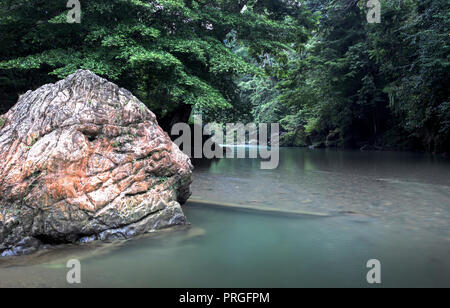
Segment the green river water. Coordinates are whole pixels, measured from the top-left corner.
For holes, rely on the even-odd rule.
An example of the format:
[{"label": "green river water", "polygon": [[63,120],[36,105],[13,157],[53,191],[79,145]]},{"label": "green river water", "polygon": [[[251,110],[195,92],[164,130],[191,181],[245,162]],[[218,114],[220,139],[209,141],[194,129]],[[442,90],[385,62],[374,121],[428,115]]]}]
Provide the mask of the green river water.
[{"label": "green river water", "polygon": [[[370,287],[366,280],[368,259],[378,259],[382,264],[382,287],[450,287],[450,161],[434,156],[410,153],[342,151],[315,151],[304,149],[281,149],[279,168],[272,170],[261,170],[258,159],[224,159],[199,163],[194,172],[193,197],[183,209],[192,226],[140,237],[135,240],[62,247],[28,256],[0,259],[0,287],[267,287]],[[66,261],[74,258],[81,260],[82,285],[69,285],[66,281]],[[309,214],[305,215],[280,214],[272,210]],[[235,207],[218,207],[217,204],[230,204]],[[245,206],[247,210],[240,210],[239,205]],[[262,211],[267,208],[273,211],[269,213]]]}]

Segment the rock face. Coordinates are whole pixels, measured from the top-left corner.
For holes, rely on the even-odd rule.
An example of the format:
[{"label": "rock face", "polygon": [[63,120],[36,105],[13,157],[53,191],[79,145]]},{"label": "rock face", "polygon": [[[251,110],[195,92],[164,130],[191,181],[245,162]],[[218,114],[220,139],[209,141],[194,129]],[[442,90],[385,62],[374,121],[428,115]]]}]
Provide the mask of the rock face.
[{"label": "rock face", "polygon": [[192,166],[188,157],[180,151],[165,132],[159,127],[154,114],[129,92],[88,71],[80,70],[55,84],[45,85],[35,91],[28,91],[9,112],[0,118],[0,255],[6,256],[30,252],[42,245],[126,238],[174,225],[187,223],[180,206],[190,197]]},{"label": "rock face", "polygon": [[304,126],[300,126],[295,129],[291,131],[284,133],[280,136],[280,145],[283,147],[306,147],[308,144],[308,138],[305,132]]},{"label": "rock face", "polygon": [[338,147],[343,145],[343,140],[341,132],[342,131],[338,128],[333,131],[330,131],[330,132],[327,137],[325,143],[327,148],[334,147]]}]

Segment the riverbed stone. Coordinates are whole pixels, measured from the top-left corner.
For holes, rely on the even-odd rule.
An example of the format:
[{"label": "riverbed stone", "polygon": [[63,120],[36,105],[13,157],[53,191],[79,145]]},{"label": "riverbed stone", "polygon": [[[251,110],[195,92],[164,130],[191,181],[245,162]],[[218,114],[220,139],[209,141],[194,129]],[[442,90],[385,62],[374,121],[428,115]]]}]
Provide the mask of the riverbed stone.
[{"label": "riverbed stone", "polygon": [[34,91],[29,91],[20,97],[18,103],[7,113],[1,117],[0,140],[0,255],[19,254],[32,251],[41,244],[72,243],[97,239],[129,238],[136,235],[186,223],[186,219],[180,205],[187,201],[191,193],[192,165],[189,159],[171,140],[158,124],[155,115],[141,102],[128,91],[86,70],[81,70],[54,84],[47,84]]}]

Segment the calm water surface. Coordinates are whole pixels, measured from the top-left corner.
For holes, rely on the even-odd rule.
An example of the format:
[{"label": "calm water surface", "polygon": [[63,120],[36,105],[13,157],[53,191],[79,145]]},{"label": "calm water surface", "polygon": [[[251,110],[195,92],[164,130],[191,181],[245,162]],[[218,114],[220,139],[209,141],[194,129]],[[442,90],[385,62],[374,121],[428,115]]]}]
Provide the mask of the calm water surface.
[{"label": "calm water surface", "polygon": [[326,217],[304,216],[280,216],[200,205],[191,202],[183,209],[193,226],[172,231],[141,237],[132,241],[65,247],[24,257],[0,260],[0,287],[19,286],[67,286],[65,262],[73,258],[80,258],[82,266],[82,285],[87,287],[124,286],[149,287],[362,287],[369,286],[366,281],[366,262],[370,259],[379,259],[382,264],[382,286],[427,287],[450,286],[450,162],[441,158],[410,153],[331,151],[312,151],[304,149],[281,149],[280,166],[275,170],[259,170],[259,160],[237,159],[224,159],[200,164],[195,171],[192,200],[231,203],[249,206],[323,213]]}]

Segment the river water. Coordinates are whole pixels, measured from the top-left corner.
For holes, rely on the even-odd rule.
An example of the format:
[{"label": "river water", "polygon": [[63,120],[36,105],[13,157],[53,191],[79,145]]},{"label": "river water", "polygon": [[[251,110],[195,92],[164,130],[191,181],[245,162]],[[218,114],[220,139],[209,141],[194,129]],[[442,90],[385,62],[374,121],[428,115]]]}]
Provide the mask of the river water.
[{"label": "river water", "polygon": [[66,281],[66,261],[77,257],[82,263],[82,287],[341,287],[370,287],[366,279],[368,259],[378,259],[381,263],[382,287],[450,287],[450,161],[435,156],[409,153],[309,150],[305,149],[281,149],[279,168],[272,170],[261,170],[259,159],[227,159],[199,162],[194,173],[193,196],[184,210],[192,226],[140,237],[127,242],[97,243],[81,246],[67,246],[29,256],[0,260],[0,287],[22,286],[33,287],[71,287]]}]

